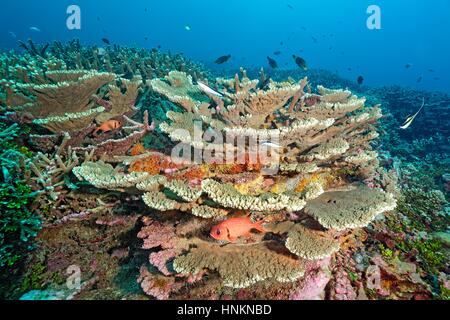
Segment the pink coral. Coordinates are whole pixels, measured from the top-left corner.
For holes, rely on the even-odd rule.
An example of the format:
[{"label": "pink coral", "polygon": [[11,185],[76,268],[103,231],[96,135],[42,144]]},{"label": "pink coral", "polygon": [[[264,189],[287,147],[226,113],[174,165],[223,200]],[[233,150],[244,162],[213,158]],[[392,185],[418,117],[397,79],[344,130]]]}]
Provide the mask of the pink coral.
[{"label": "pink coral", "polygon": [[306,267],[307,271],[305,277],[301,278],[297,283],[297,289],[289,298],[292,300],[323,300],[325,288],[329,282],[331,278],[328,269],[330,262],[331,258],[327,258],[322,260],[307,262]]},{"label": "pink coral", "polygon": [[308,274],[303,278],[298,281],[298,285],[299,287],[295,293],[290,296],[290,300],[324,300],[322,295],[324,291],[326,286],[330,280],[330,275],[323,271],[324,270],[320,270],[315,273],[312,272]]},{"label": "pink coral", "polygon": [[332,296],[331,298],[334,300],[355,300],[357,297],[357,293],[355,289],[352,285],[347,272],[342,269],[338,269],[335,275]]},{"label": "pink coral", "polygon": [[169,300],[171,293],[180,289],[181,285],[176,283],[174,277],[166,277],[164,276],[151,274],[145,266],[142,266],[140,270],[140,275],[137,281],[139,283],[146,294],[155,298],[159,300]]},{"label": "pink coral", "polygon": [[150,263],[157,268],[160,272],[166,276],[169,276],[173,274],[172,272],[168,270],[167,265],[168,261],[174,258],[180,254],[179,250],[173,249],[168,249],[162,251],[151,253],[149,259]]},{"label": "pink coral", "polygon": [[146,226],[142,228],[142,230],[138,233],[138,237],[144,240],[143,249],[151,249],[156,248],[160,246],[165,249],[169,249],[173,247],[171,242],[175,237],[174,228],[169,225],[154,221],[149,221]]}]

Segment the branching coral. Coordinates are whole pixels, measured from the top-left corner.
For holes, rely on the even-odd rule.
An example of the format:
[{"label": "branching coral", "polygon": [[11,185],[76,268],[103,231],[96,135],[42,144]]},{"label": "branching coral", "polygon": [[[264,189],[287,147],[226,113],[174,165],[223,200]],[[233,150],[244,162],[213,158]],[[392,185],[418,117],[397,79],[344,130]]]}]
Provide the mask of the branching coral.
[{"label": "branching coral", "polygon": [[69,151],[66,159],[63,159],[62,152],[65,148],[67,143],[71,136],[67,133],[66,134],[63,141],[54,154],[48,155],[38,152],[37,155],[27,161],[27,167],[33,172],[34,176],[31,180],[35,182],[36,188],[39,192],[47,195],[51,200],[56,201],[58,198],[61,190],[65,183],[65,176],[69,174],[79,163],[79,158],[74,152]]},{"label": "branching coral", "polygon": [[86,147],[74,147],[73,151],[79,154],[89,154],[93,157],[102,158],[106,160],[110,159],[114,156],[123,155],[135,144],[141,140],[145,135],[154,130],[154,125],[149,123],[149,116],[147,111],[145,111],[144,116],[143,123],[137,122],[125,116],[123,116],[126,122],[130,124],[130,126],[121,128],[125,131],[132,132],[122,138],[116,139],[108,139],[97,144],[93,144]]}]

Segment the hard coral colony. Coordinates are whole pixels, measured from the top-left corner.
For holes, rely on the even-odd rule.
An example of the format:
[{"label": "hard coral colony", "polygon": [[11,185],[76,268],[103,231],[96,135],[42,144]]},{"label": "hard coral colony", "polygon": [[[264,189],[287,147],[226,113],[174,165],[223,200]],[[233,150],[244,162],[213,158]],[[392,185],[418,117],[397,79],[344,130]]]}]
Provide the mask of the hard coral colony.
[{"label": "hard coral colony", "polygon": [[[261,136],[278,135],[283,149],[280,155],[279,169],[272,174],[265,173],[277,163],[265,163],[254,170],[231,172],[227,170],[206,170],[199,184],[188,174],[209,165],[184,162],[168,173],[167,169],[176,161],[168,155],[140,155],[115,168],[105,162],[87,161],[72,170],[76,176],[98,188],[141,193],[143,202],[153,211],[162,213],[145,219],[146,223],[139,235],[144,241],[144,249],[151,249],[150,263],[168,278],[163,286],[164,290],[176,293],[180,281],[192,279],[200,280],[205,273],[216,273],[227,287],[244,288],[263,281],[293,282],[305,276],[307,262],[330,257],[339,250],[339,239],[343,234],[368,225],[377,215],[395,208],[396,202],[393,195],[379,189],[371,189],[333,173],[349,167],[361,181],[371,176],[378,167],[375,152],[371,150],[370,141],[377,137],[374,125],[381,115],[379,108],[364,107],[365,100],[355,97],[348,91],[319,88],[318,104],[306,106],[304,102],[311,94],[303,92],[308,79],[297,82],[271,82],[267,91],[258,89],[258,81],[247,78],[244,72],[233,79],[217,79],[216,83],[228,93],[225,98],[205,97],[189,75],[182,72],[171,71],[165,80],[157,79],[150,81],[151,89],[183,108],[184,112],[167,112],[168,120],[159,126],[175,143],[180,142],[195,149],[215,148],[217,160],[220,153],[235,152],[236,146],[231,144],[221,145],[206,141],[195,141],[192,134],[195,127],[223,134],[229,134],[238,139],[245,136],[256,139]],[[239,224],[234,216],[244,213],[255,220],[260,219],[266,222],[265,228],[272,236],[261,234],[250,237],[249,231],[255,226],[250,221],[244,238],[240,232],[233,233]],[[210,229],[224,219],[222,231],[231,233],[230,242],[223,247],[207,234]],[[146,292],[156,292],[159,281],[148,279],[156,276],[143,268],[140,281]],[[279,191],[274,193],[270,184],[248,189],[239,188],[245,180],[247,184],[260,178],[273,180]],[[297,185],[312,175],[328,175],[334,179],[311,179],[299,192]],[[293,213],[304,216],[301,222],[290,221]],[[214,163],[218,167],[226,167],[226,163]],[[217,104],[222,108],[208,108],[212,104]],[[162,223],[157,217],[165,217]]]},{"label": "hard coral colony", "polygon": [[[97,59],[94,48],[82,47],[77,41],[67,45],[53,44],[44,56],[31,51],[23,55],[5,54],[1,55],[2,90],[1,103],[4,123],[17,123],[31,132],[23,141],[35,152],[32,156],[19,156],[23,176],[35,198],[33,208],[42,213],[45,231],[41,232],[44,238],[57,233],[68,237],[70,228],[84,231],[76,238],[81,247],[86,248],[111,241],[110,257],[104,252],[88,263],[93,277],[82,279],[85,292],[57,293],[67,298],[94,297],[88,292],[95,282],[99,286],[114,275],[98,277],[99,261],[107,265],[130,256],[130,246],[125,248],[115,246],[122,233],[141,228],[137,236],[147,256],[136,279],[146,294],[157,299],[178,298],[208,292],[245,298],[263,283],[269,283],[275,288],[284,288],[286,295],[277,298],[320,299],[328,286],[329,298],[337,299],[356,298],[357,293],[350,278],[356,271],[342,269],[350,246],[361,246],[361,228],[367,227],[379,216],[397,208],[396,194],[382,184],[373,183],[383,171],[372,143],[378,136],[376,125],[382,114],[380,106],[366,106],[366,100],[347,90],[334,90],[319,86],[313,92],[307,78],[280,82],[269,80],[266,86],[259,86],[262,80],[251,80],[243,69],[232,78],[211,78],[198,67],[179,56],[167,57],[158,52],[148,53],[120,47],[108,48],[105,59]],[[50,267],[58,271],[58,264],[66,266],[68,257],[49,243]],[[276,142],[265,145],[265,151],[276,151],[276,157],[266,157],[253,151],[251,144],[238,145],[240,141],[254,141],[258,148],[275,136]],[[164,139],[165,147],[155,150],[146,142],[148,136]],[[219,96],[205,93],[196,81],[201,80],[224,94]],[[102,232],[93,238],[89,238],[89,226],[82,222],[91,219]],[[163,103],[172,106],[164,119],[152,118]],[[172,149],[203,157],[180,159]],[[140,58],[130,61],[123,57],[136,55]],[[119,76],[126,70],[129,80]],[[371,280],[379,269],[372,268]]]}]

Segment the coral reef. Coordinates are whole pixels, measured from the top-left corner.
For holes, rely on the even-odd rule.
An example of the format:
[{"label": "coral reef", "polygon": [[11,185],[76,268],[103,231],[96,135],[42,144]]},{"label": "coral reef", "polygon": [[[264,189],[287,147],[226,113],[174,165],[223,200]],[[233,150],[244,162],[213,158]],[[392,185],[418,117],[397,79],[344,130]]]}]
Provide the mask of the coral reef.
[{"label": "coral reef", "polygon": [[[150,86],[160,94],[183,108],[184,112],[168,112],[169,122],[162,123],[159,128],[170,136],[173,142],[181,142],[186,150],[215,151],[212,162],[197,163],[190,158],[179,159],[171,155],[146,154],[145,149],[115,167],[100,162],[86,162],[73,170],[77,177],[97,187],[126,192],[141,191],[143,201],[148,207],[169,217],[181,211],[187,220],[179,225],[169,221],[163,224],[155,221],[143,228],[139,235],[144,241],[143,248],[153,250],[148,261],[162,273],[152,276],[148,268],[142,268],[140,282],[146,292],[155,298],[166,298],[177,291],[176,284],[184,277],[188,279],[204,272],[216,273],[226,286],[236,288],[248,287],[262,281],[292,282],[304,276],[308,262],[329,257],[338,251],[342,232],[366,226],[378,215],[394,209],[396,202],[390,193],[361,186],[352,186],[352,180],[367,178],[377,170],[378,162],[369,142],[378,136],[373,125],[382,115],[377,107],[364,107],[365,100],[358,98],[347,91],[319,88],[319,94],[304,93],[307,78],[297,83],[271,81],[266,89],[258,89],[258,81],[251,81],[241,69],[242,75],[228,80],[218,78],[216,82],[224,94],[222,98],[202,93],[191,77],[181,72],[172,72],[163,80],[152,80]],[[187,235],[180,234],[177,230],[191,219],[202,218],[208,227],[216,221],[234,216],[237,210],[267,222],[267,231],[278,238],[272,240],[256,235],[248,242],[220,246],[202,236],[202,226]],[[268,161],[253,153],[249,145],[238,146],[233,143],[248,136],[259,143],[273,136],[279,136],[280,150],[279,159]],[[229,134],[234,141],[208,141],[194,137],[197,129],[204,130],[217,137]],[[303,223],[290,222],[289,214],[303,215]],[[238,148],[245,152],[238,163]],[[230,162],[223,161],[232,151]],[[244,178],[251,172],[255,173],[254,177]]]},{"label": "coral reef", "polygon": [[0,227],[0,297],[3,299],[9,297],[10,291],[13,291],[20,273],[23,269],[26,258],[30,251],[35,248],[34,240],[41,227],[42,222],[38,214],[31,210],[31,204],[35,198],[31,188],[27,183],[27,174],[26,163],[30,155],[28,150],[24,147],[20,145],[21,129],[17,124],[6,126],[0,122]]},{"label": "coral reef", "polygon": [[[447,131],[435,115],[447,107],[445,96],[428,96],[424,125],[439,127],[439,135],[423,129],[414,141],[397,129],[406,110],[412,108],[423,94],[397,87],[366,90],[325,71],[291,72],[275,69],[270,79],[265,72],[240,70],[239,74],[214,79],[198,65],[178,55],[114,46],[103,48],[81,46],[78,41],[38,46],[31,41],[22,44],[25,54],[6,53],[0,55],[0,143],[2,227],[0,241],[0,268],[7,271],[27,266],[12,289],[2,276],[1,297],[29,299],[242,299],[444,299],[449,297],[448,184]],[[218,241],[212,232],[216,227],[241,228],[236,222],[245,220],[257,228],[248,230],[235,239],[229,235]],[[83,271],[79,290],[65,289],[66,271],[75,265]],[[39,247],[24,261],[24,253],[31,249],[36,235]],[[380,138],[378,127],[380,120],[385,130],[394,128]],[[402,107],[395,110],[392,105],[398,102]],[[363,91],[368,98],[358,97]]]}]

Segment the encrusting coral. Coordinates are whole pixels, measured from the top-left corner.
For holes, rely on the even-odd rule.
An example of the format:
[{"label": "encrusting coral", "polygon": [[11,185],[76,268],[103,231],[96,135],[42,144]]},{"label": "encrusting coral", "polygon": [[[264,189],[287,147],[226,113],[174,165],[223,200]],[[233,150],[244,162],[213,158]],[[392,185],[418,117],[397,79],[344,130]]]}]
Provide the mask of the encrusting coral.
[{"label": "encrusting coral", "polygon": [[[144,248],[155,250],[150,257],[150,263],[156,266],[165,276],[193,277],[206,271],[217,272],[225,285],[235,288],[248,287],[260,281],[270,280],[291,282],[304,276],[306,261],[325,259],[339,251],[341,235],[354,229],[367,226],[377,215],[395,208],[396,203],[392,195],[382,190],[373,189],[355,184],[355,180],[363,181],[378,169],[377,155],[371,148],[370,142],[377,137],[374,125],[382,115],[378,107],[365,107],[365,100],[352,95],[350,91],[334,90],[319,87],[317,94],[303,92],[308,84],[306,78],[298,82],[270,82],[262,88],[257,80],[248,79],[243,69],[241,75],[229,80],[219,79],[212,86],[221,96],[203,92],[190,76],[181,72],[172,72],[164,79],[150,81],[150,87],[184,109],[184,113],[168,112],[168,118],[172,121],[162,123],[159,128],[168,134],[174,143],[181,142],[185,151],[214,152],[211,162],[199,163],[186,158],[181,161],[173,155],[148,155],[142,150],[115,168],[103,163],[86,163],[74,169],[78,178],[101,188],[141,191],[144,204],[157,212],[166,213],[169,220],[164,225],[165,230],[145,227],[138,237],[144,239]],[[221,246],[204,237],[205,226],[200,226],[187,235],[176,231],[192,219],[204,219],[207,228],[221,220],[230,218],[238,214],[245,213],[255,220],[262,219],[266,222],[266,232],[274,236],[253,235],[248,239]],[[277,158],[265,159],[248,145],[238,146],[236,142],[246,138],[254,141],[257,145],[279,150]],[[140,280],[150,295],[161,297],[152,288],[151,274],[147,269]],[[216,137],[227,136],[224,140],[211,140],[195,137],[196,130]],[[185,222],[178,225],[170,221],[170,216],[182,211]],[[156,230],[171,237],[163,242],[153,243]],[[171,277],[170,292],[177,290]],[[173,270],[166,268],[172,260]],[[279,139],[271,143],[272,137]],[[162,275],[155,275],[154,281]],[[99,167],[103,173],[97,174]]]}]

